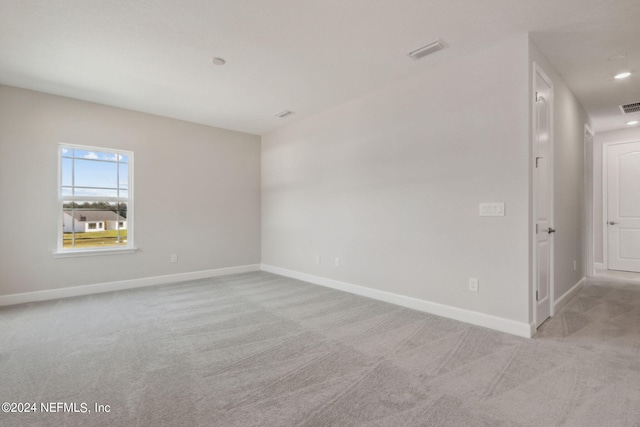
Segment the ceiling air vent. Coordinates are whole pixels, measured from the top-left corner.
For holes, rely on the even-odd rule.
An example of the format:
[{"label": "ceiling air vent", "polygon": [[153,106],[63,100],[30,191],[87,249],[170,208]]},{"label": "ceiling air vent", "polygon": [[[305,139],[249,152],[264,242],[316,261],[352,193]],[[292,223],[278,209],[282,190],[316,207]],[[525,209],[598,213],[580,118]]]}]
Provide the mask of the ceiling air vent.
[{"label": "ceiling air vent", "polygon": [[421,58],[427,55],[442,49],[445,47],[441,39],[431,43],[427,45],[410,52],[407,55],[416,60]]},{"label": "ceiling air vent", "polygon": [[621,111],[625,114],[640,112],[640,102],[635,102],[637,103],[632,103],[624,105],[620,105],[620,107]]},{"label": "ceiling air vent", "polygon": [[288,110],[285,110],[281,112],[276,114],[275,117],[282,118],[292,114],[294,113]]}]

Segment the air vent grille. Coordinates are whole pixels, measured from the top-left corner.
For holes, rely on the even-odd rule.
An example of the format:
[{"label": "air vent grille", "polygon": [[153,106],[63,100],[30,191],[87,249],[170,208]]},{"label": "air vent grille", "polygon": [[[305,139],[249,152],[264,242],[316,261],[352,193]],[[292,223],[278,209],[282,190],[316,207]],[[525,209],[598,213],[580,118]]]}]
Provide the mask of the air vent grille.
[{"label": "air vent grille", "polygon": [[427,55],[442,49],[445,47],[441,39],[431,43],[406,54],[415,60],[419,59]]},{"label": "air vent grille", "polygon": [[621,111],[625,114],[640,112],[640,102],[635,102],[637,103],[632,103],[620,106]]},{"label": "air vent grille", "polygon": [[282,118],[287,116],[293,114],[293,112],[288,110],[285,110],[281,112],[276,114],[275,117]]}]

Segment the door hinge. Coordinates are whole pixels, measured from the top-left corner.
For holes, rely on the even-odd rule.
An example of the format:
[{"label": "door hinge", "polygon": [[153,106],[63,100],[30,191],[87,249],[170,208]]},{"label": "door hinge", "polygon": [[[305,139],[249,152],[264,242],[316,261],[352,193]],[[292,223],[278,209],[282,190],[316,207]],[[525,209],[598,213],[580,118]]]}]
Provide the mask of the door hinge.
[{"label": "door hinge", "polygon": [[538,228],[539,224],[536,224],[535,229],[535,233],[538,234]]},{"label": "door hinge", "polygon": [[536,289],[536,301],[540,300],[539,299],[538,295],[538,291]]}]

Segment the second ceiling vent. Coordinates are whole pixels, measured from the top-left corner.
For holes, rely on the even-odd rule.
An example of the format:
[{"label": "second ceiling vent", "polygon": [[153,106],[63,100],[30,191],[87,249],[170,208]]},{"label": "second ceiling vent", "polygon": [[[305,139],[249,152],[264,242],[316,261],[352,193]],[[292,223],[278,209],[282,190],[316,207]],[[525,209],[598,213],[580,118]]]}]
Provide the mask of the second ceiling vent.
[{"label": "second ceiling vent", "polygon": [[621,111],[625,114],[640,112],[640,102],[635,102],[637,103],[632,103],[619,106]]},{"label": "second ceiling vent", "polygon": [[445,46],[441,40],[436,41],[412,51],[406,54],[415,60],[419,59],[427,55],[435,52],[444,48]]}]

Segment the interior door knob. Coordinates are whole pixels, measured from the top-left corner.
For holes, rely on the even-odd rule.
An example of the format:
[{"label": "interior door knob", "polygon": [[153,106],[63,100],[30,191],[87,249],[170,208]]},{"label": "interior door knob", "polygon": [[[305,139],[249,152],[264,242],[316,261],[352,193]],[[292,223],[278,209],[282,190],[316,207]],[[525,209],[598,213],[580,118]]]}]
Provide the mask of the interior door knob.
[{"label": "interior door knob", "polygon": [[613,225],[617,224],[617,222],[611,221],[610,220],[609,225]]},{"label": "interior door knob", "polygon": [[555,233],[556,230],[552,228],[548,228],[548,234]]}]

